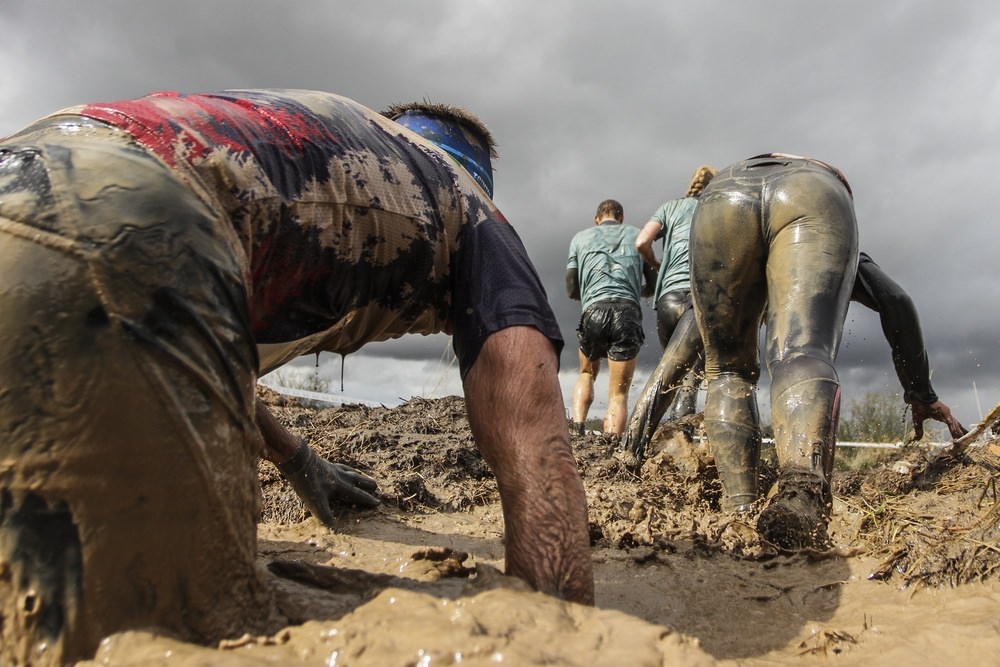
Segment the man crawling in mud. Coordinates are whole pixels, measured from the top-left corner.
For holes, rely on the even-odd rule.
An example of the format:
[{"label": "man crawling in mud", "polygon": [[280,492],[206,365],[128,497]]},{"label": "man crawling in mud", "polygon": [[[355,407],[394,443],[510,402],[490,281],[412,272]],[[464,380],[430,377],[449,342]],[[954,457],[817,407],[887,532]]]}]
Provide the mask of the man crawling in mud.
[{"label": "man crawling in mud", "polygon": [[266,580],[255,567],[258,457],[275,462],[316,517],[330,526],[335,502],[372,504],[373,479],[322,458],[280,426],[254,395],[255,378],[300,355],[320,351],[349,354],[371,341],[443,331],[453,334],[473,436],[499,481],[506,526],[506,568],[541,591],[585,604],[593,600],[585,495],[571,452],[557,372],[562,336],[520,239],[492,202],[494,142],[480,121],[464,110],[433,104],[399,105],[381,115],[332,93],[286,90],[241,90],[192,95],[163,92],[133,100],[85,105],[57,112],[0,141],[0,388],[0,662],[59,664],[92,655],[101,638],[115,631],[150,627],[202,642],[275,627]]},{"label": "man crawling in mud", "polygon": [[784,154],[765,154],[721,169],[702,194],[694,215],[690,242],[693,309],[683,316],[635,408],[620,447],[638,460],[678,386],[704,346],[708,390],[703,422],[723,488],[725,511],[748,512],[758,496],[757,473],[761,436],[755,390],[759,374],[758,331],[766,318],[766,359],[771,379],[770,403],[779,473],[777,492],[758,517],[757,528],[762,538],[779,547],[793,549],[825,545],[832,498],[830,485],[840,404],[839,380],[834,365],[850,300],[857,301],[879,313],[906,403],[911,407],[916,439],[923,436],[923,422],[930,417],[946,424],[953,439],[967,432],[933,390],[919,320],[911,299],[867,254],[858,252],[856,222],[851,189],[841,171],[819,160]]}]

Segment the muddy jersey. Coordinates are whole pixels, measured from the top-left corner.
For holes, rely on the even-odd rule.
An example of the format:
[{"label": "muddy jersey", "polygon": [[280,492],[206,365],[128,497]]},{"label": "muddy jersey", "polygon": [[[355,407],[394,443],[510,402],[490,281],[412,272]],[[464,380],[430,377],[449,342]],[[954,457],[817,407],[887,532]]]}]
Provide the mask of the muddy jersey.
[{"label": "muddy jersey", "polygon": [[155,627],[205,645],[242,633],[265,634],[271,593],[256,560],[261,434],[254,419],[258,373],[313,349],[349,353],[367,342],[415,332],[451,331],[463,374],[490,333],[509,326],[532,325],[559,345],[559,330],[522,244],[481,188],[452,158],[410,131],[342,97],[302,91],[243,91],[204,95],[157,94],[136,100],[81,106],[51,115],[0,141],[0,453],[0,561],[9,575],[0,579],[0,664],[34,664],[42,644],[53,658],[38,664],[66,664],[92,656],[102,638],[120,630]]},{"label": "muddy jersey", "polygon": [[[461,365],[467,370],[486,335],[504,326],[530,323],[556,342],[560,335],[536,275],[514,231],[475,181],[442,150],[401,126],[348,99],[328,93],[292,90],[236,90],[210,94],[158,93],[134,100],[83,105],[54,114],[53,120],[82,116],[120,129],[155,156],[216,213],[218,224],[232,227],[227,236],[242,262],[250,295],[250,326],[260,351],[262,373],[309,351],[353,352],[367,342],[390,339],[406,333],[454,332]],[[476,265],[472,257],[491,259],[490,266]]]},{"label": "muddy jersey", "polygon": [[643,262],[634,244],[639,232],[638,228],[621,223],[606,221],[575,234],[570,243],[567,270],[578,270],[581,306],[583,310],[600,301],[615,299],[639,303],[643,276]]},{"label": "muddy jersey", "polygon": [[653,300],[655,305],[665,293],[681,290],[690,290],[690,275],[688,255],[691,222],[698,199],[694,197],[684,197],[664,203],[654,214],[651,219],[659,222],[660,228],[657,238],[663,238],[663,246],[661,264]]}]

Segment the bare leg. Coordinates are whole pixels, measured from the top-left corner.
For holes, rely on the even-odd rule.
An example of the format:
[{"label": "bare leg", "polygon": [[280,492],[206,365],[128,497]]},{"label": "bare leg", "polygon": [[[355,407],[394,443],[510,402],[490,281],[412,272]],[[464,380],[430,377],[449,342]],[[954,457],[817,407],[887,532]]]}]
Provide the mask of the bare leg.
[{"label": "bare leg", "polygon": [[506,572],[522,578],[542,592],[583,604],[593,604],[594,584],[590,555],[586,497],[571,449],[557,374],[557,358],[551,342],[532,327],[511,327],[490,335],[463,382],[471,430],[482,454],[496,476],[502,500],[506,538]]},{"label": "bare leg", "polygon": [[619,361],[609,360],[609,406],[604,422],[604,432],[619,435],[624,432],[628,417],[628,396],[636,364],[636,358],[625,361]]},{"label": "bare leg", "polygon": [[594,399],[594,384],[600,369],[600,360],[589,360],[582,352],[578,351],[580,372],[574,387],[573,398],[573,421],[580,424],[584,424]]}]

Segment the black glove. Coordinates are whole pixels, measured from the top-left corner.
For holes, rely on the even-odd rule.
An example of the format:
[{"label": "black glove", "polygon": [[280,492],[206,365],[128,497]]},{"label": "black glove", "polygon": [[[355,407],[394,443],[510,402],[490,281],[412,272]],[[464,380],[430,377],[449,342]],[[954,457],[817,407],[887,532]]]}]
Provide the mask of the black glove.
[{"label": "black glove", "polygon": [[297,452],[286,461],[277,465],[278,469],[289,482],[306,507],[319,521],[332,528],[334,524],[334,515],[330,507],[334,504],[354,504],[368,508],[377,507],[380,501],[372,493],[378,488],[375,480],[347,465],[334,463],[319,457],[303,438]]}]

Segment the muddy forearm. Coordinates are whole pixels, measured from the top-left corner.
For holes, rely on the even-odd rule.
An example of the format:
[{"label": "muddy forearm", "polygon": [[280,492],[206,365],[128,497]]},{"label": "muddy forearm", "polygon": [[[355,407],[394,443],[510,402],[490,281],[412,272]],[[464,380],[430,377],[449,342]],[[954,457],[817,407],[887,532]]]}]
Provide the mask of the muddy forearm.
[{"label": "muddy forearm", "polygon": [[642,258],[654,269],[658,270],[660,266],[660,262],[655,256],[652,245],[656,238],[663,229],[658,220],[652,219],[641,229],[635,243],[637,250]]},{"label": "muddy forearm", "polygon": [[504,511],[506,538],[506,565],[508,573],[523,578],[540,591],[580,603],[593,604],[593,571],[590,557],[586,497],[572,454],[557,375],[557,360],[550,342],[532,327],[514,327],[500,331],[489,338],[464,382],[470,425],[477,444],[497,478]]},{"label": "muddy forearm", "polygon": [[548,470],[548,474],[532,474],[532,479],[524,479],[519,471],[512,474],[500,473],[506,480],[500,487],[503,498],[506,542],[506,568],[508,573],[524,579],[541,592],[581,604],[594,604],[594,589],[586,511],[578,509],[586,503],[583,487],[570,482],[577,473],[571,452],[554,441],[548,455],[531,464],[538,468]]},{"label": "muddy forearm", "polygon": [[658,278],[658,274],[655,268],[648,262],[644,261],[642,269],[643,277],[643,285],[641,291],[641,296],[645,298],[651,297],[654,295]]},{"label": "muddy forearm", "polygon": [[883,332],[891,347],[893,363],[899,380],[904,392],[904,399],[909,403],[918,402],[929,404],[937,401],[937,397],[931,385],[928,359],[916,310],[911,300],[905,294],[894,299],[888,307],[880,313]]},{"label": "muddy forearm", "polygon": [[286,461],[298,451],[301,445],[300,440],[281,425],[274,416],[260,400],[256,398],[255,407],[255,419],[262,436],[265,446],[264,457],[276,464]]}]

